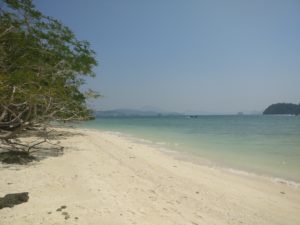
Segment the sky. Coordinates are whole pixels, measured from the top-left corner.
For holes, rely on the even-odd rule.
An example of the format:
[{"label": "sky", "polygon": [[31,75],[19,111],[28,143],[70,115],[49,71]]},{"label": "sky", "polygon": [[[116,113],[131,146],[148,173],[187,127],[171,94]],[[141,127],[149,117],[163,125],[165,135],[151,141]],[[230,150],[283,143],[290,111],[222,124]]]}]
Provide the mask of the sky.
[{"label": "sky", "polygon": [[89,41],[96,52],[99,65],[95,68],[96,78],[87,80],[86,86],[100,92],[104,97],[90,103],[96,111],[120,108],[143,109],[159,109],[165,111],[188,113],[216,114],[261,111],[272,103],[283,102],[300,103],[300,0],[294,0],[106,0],[33,0],[37,7],[45,14],[56,18],[72,29],[78,39]]}]

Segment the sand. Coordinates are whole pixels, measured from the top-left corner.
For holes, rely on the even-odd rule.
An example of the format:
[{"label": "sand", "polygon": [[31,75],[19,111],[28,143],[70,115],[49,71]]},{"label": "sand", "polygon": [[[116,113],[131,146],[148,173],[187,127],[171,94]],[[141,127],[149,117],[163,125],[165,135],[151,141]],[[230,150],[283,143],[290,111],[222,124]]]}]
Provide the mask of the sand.
[{"label": "sand", "polygon": [[300,225],[300,193],[299,188],[262,178],[231,173],[222,169],[209,167],[182,160],[159,150],[155,147],[136,142],[121,135],[105,132],[81,129],[71,131],[75,133],[61,142],[66,147],[64,155],[57,157],[50,157],[38,162],[23,166],[0,167],[0,198],[9,193],[22,192],[29,192],[29,201],[11,208],[0,209],[0,225],[73,224],[105,225],[116,224],[160,225],[177,224],[183,225],[239,224],[259,225],[268,224]]}]

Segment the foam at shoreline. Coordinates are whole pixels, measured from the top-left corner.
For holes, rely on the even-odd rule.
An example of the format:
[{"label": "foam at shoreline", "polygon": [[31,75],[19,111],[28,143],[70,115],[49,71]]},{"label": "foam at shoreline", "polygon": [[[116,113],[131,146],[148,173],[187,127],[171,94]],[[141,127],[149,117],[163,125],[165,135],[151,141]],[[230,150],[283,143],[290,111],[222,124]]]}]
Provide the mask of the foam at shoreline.
[{"label": "foam at shoreline", "polygon": [[202,163],[221,167],[234,169],[271,177],[276,177],[295,182],[300,184],[300,176],[299,172],[300,168],[300,138],[300,117],[284,117],[246,116],[200,116],[194,119],[188,119],[184,117],[160,117],[142,118],[138,117],[122,118],[96,118],[96,120],[82,123],[82,127],[113,131],[118,131],[142,139],[150,144],[155,144],[160,148],[165,148],[185,153],[193,158],[197,156]]},{"label": "foam at shoreline", "polygon": [[136,136],[131,134],[127,134],[123,132],[115,131],[103,130],[95,128],[86,129],[86,131],[90,130],[99,131],[109,134],[116,135],[120,137],[125,138],[135,143],[147,145],[178,159],[183,160],[211,168],[219,169],[233,174],[240,175],[246,177],[250,177],[258,179],[262,179],[286,185],[290,187],[296,188],[300,188],[300,183],[295,181],[290,180],[283,178],[261,174],[256,173],[252,171],[248,171],[237,168],[233,168],[228,166],[222,165],[216,162],[206,158],[200,157],[192,153],[193,152],[180,151],[173,149],[172,150],[172,146],[178,146],[178,143],[158,142],[142,138]]}]

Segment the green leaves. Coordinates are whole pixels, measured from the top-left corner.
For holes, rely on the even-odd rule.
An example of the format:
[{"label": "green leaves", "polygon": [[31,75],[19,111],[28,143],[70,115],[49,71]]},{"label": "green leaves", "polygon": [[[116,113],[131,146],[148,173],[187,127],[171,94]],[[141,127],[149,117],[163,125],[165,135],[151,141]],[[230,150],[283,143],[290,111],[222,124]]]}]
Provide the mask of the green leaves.
[{"label": "green leaves", "polygon": [[20,125],[45,122],[49,120],[64,120],[85,119],[90,118],[91,111],[87,109],[85,102],[87,98],[91,98],[98,97],[98,94],[90,90],[85,93],[81,93],[79,89],[84,82],[82,77],[87,76],[94,76],[93,67],[97,65],[95,57],[95,53],[90,47],[89,42],[77,40],[73,32],[67,27],[57,20],[44,15],[35,8],[31,0],[4,0],[5,6],[0,9],[0,125],[1,132],[1,122],[6,124],[10,121],[19,121]]}]

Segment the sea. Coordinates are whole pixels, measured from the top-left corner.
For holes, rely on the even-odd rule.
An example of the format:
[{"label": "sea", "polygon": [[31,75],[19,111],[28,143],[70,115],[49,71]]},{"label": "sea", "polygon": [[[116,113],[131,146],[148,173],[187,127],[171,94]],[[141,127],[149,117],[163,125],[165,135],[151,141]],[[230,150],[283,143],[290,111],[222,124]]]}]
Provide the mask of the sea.
[{"label": "sea", "polygon": [[209,115],[192,117],[188,116],[167,116],[145,117],[113,117],[97,118],[79,125],[81,127],[97,129],[104,131],[116,132],[133,138],[142,142],[185,155],[184,159],[189,159],[212,166],[220,167],[231,171],[257,175],[292,182],[296,184],[300,184],[300,116],[246,115]]}]

